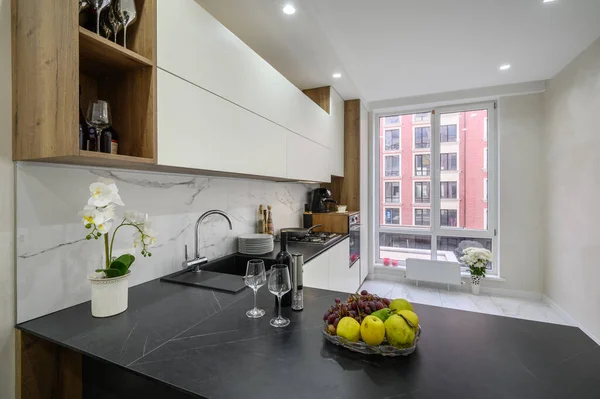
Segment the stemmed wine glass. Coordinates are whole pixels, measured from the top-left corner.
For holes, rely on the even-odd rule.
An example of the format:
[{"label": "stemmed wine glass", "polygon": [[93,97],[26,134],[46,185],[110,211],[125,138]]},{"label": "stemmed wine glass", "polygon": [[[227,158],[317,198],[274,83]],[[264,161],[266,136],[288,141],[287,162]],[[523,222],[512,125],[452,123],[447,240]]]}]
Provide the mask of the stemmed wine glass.
[{"label": "stemmed wine glass", "polygon": [[283,264],[277,264],[272,267],[268,280],[268,288],[270,292],[278,297],[278,317],[271,319],[270,324],[275,327],[284,327],[290,324],[290,320],[281,316],[281,304],[282,296],[291,290],[291,284],[288,266]]},{"label": "stemmed wine glass", "polygon": [[107,7],[111,5],[111,0],[91,0],[89,1],[96,14],[96,33],[100,35],[100,17],[103,10]]},{"label": "stemmed wine glass", "polygon": [[257,308],[257,290],[264,285],[267,281],[264,262],[261,260],[249,260],[247,265],[246,273],[244,279],[245,285],[253,289],[254,293],[254,307],[246,312],[247,317],[252,318],[259,318],[265,315],[265,310]]}]

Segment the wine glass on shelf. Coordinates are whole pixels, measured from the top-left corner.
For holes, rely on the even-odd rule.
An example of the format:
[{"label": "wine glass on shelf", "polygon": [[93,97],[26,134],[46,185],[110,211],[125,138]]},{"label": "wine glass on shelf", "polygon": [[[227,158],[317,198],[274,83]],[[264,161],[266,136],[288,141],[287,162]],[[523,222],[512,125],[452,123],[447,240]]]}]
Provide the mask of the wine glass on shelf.
[{"label": "wine glass on shelf", "polygon": [[291,283],[289,271],[287,265],[281,264],[277,264],[272,267],[268,280],[268,288],[271,293],[277,296],[278,300],[278,316],[270,320],[270,324],[275,327],[284,327],[290,324],[290,320],[281,316],[281,304],[282,296],[291,290]]},{"label": "wine glass on shelf", "polygon": [[90,101],[87,112],[86,119],[87,123],[93,129],[90,129],[90,151],[100,151],[99,139],[101,134],[104,129],[110,126],[111,122],[110,106],[106,101],[100,100],[93,101]]},{"label": "wine glass on shelf", "polygon": [[136,20],[137,16],[137,12],[134,0],[117,0],[115,11],[123,29],[123,46],[127,49],[127,28]]},{"label": "wine glass on shelf", "polygon": [[257,308],[257,290],[264,285],[267,281],[264,262],[261,260],[250,260],[247,264],[246,273],[244,279],[245,284],[254,291],[254,307],[246,312],[247,317],[252,318],[259,318],[265,315],[265,310]]},{"label": "wine glass on shelf", "polygon": [[99,36],[100,32],[100,18],[102,11],[111,5],[111,0],[89,0],[89,2],[96,14],[96,32]]}]

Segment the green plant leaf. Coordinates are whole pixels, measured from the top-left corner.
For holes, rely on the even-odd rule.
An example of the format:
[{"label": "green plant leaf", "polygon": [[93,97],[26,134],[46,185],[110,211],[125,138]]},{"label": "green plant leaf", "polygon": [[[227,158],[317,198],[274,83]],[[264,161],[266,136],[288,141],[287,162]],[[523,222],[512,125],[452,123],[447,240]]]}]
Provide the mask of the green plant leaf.
[{"label": "green plant leaf", "polygon": [[125,254],[112,261],[110,267],[112,269],[118,269],[121,273],[121,275],[125,275],[135,260],[134,256],[129,254]]},{"label": "green plant leaf", "polygon": [[116,269],[114,269],[110,268],[112,269],[97,269],[96,272],[104,272],[107,278],[109,278],[118,277],[124,275],[124,272],[122,275],[120,270],[115,268]]}]

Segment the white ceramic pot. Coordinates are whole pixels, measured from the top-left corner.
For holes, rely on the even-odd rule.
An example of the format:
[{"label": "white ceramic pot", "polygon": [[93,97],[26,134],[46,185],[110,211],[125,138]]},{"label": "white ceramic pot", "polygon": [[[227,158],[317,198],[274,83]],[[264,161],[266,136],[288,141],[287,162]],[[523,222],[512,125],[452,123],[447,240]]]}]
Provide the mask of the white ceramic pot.
[{"label": "white ceramic pot", "polygon": [[472,293],[475,295],[479,295],[480,289],[481,276],[475,276],[471,275],[471,283]]},{"label": "white ceramic pot", "polygon": [[92,316],[101,318],[113,316],[123,312],[128,308],[128,280],[130,273],[129,271],[126,275],[112,278],[101,278],[96,275],[92,275],[88,277],[91,285],[91,306]]}]

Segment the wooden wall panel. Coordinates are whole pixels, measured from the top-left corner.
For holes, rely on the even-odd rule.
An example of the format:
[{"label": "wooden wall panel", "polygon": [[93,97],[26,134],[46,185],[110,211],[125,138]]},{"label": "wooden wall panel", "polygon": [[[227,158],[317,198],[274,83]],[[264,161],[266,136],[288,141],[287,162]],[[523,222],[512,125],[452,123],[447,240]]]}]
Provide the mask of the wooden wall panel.
[{"label": "wooden wall panel", "polygon": [[303,93],[306,95],[324,110],[331,115],[331,87],[329,86],[323,87],[303,90]]}]

